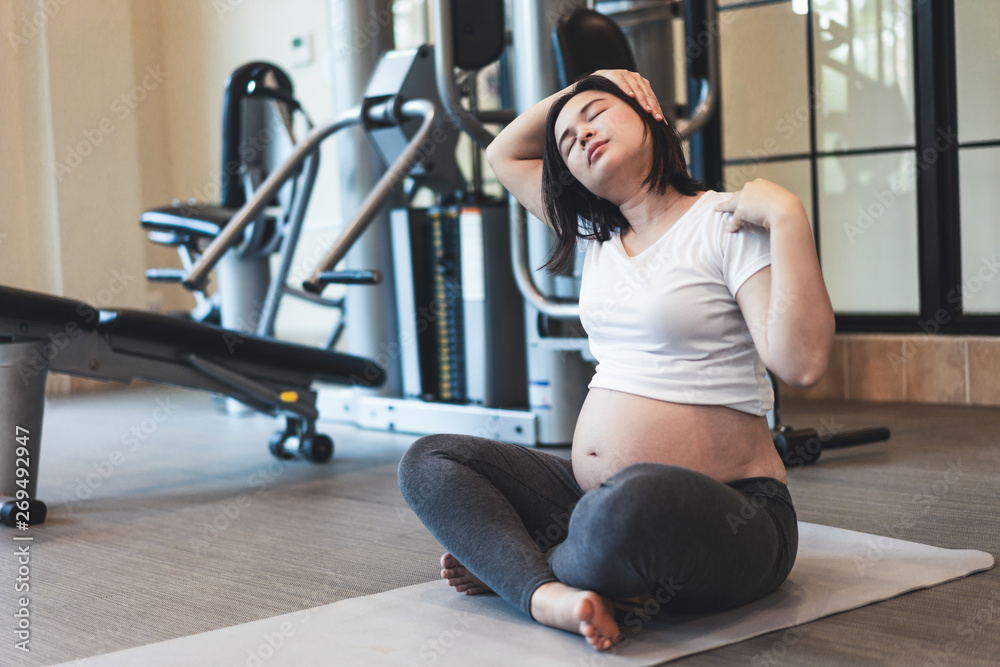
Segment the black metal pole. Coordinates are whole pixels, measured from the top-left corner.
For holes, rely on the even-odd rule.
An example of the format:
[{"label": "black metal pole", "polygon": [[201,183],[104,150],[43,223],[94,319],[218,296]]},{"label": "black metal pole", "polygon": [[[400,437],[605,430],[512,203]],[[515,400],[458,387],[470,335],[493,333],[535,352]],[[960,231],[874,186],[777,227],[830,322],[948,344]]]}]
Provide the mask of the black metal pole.
[{"label": "black metal pole", "polygon": [[929,327],[932,320],[944,332],[961,316],[961,261],[956,82],[954,0],[912,0],[914,44],[918,228],[921,321]]},{"label": "black metal pole", "polygon": [[[718,51],[719,30],[718,11],[714,21],[708,21],[704,2],[685,2],[685,52],[689,55],[687,77],[688,114],[693,113],[693,105],[700,98],[701,81],[708,78],[709,62],[706,44]],[[693,177],[704,182],[708,188],[720,191],[725,189],[722,160],[721,91],[717,91],[718,100],[715,113],[704,128],[690,139],[690,169]]]}]

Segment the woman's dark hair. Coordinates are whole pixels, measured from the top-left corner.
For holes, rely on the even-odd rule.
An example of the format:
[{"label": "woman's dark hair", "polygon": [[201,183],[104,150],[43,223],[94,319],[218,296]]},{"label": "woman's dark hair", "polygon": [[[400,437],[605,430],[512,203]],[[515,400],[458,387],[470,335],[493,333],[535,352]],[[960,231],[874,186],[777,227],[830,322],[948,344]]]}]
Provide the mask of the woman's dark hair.
[{"label": "woman's dark hair", "polygon": [[[618,206],[595,195],[587,189],[571,174],[559,152],[554,130],[557,117],[568,101],[577,94],[586,91],[599,91],[611,94],[626,102],[644,122],[644,141],[650,137],[652,141],[652,162],[650,172],[643,183],[649,192],[664,194],[671,185],[682,195],[691,196],[703,189],[703,185],[689,175],[682,148],[682,138],[674,126],[662,121],[658,121],[615,83],[602,76],[590,76],[580,80],[573,89],[555,101],[548,112],[545,131],[542,179],[542,201],[548,221],[556,232],[557,242],[543,267],[552,272],[561,272],[572,263],[577,237],[590,238],[602,242],[608,241],[614,232],[623,232],[631,228]],[[590,232],[582,232],[579,228],[579,217],[590,222]]]}]

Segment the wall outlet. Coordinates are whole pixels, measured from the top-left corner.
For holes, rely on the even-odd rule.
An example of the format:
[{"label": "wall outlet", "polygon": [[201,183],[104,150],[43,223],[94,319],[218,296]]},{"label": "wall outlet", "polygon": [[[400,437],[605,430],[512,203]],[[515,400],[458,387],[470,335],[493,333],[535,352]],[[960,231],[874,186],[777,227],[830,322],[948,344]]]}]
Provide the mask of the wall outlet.
[{"label": "wall outlet", "polygon": [[298,35],[292,37],[290,44],[290,64],[293,66],[307,66],[312,64],[314,60],[314,56],[313,37],[312,32]]}]

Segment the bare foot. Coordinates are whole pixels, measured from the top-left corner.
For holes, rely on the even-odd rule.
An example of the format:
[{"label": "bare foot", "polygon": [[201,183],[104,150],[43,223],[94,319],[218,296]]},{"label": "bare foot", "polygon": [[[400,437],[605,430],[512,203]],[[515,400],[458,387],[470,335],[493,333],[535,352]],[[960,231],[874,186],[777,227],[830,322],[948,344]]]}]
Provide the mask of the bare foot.
[{"label": "bare foot", "polygon": [[457,592],[461,592],[467,595],[476,595],[494,592],[464,567],[451,553],[445,552],[441,558],[442,571],[441,575]]},{"label": "bare foot", "polygon": [[559,582],[552,582],[541,585],[533,594],[530,602],[531,616],[542,624],[580,634],[597,650],[607,650],[621,639],[621,632],[614,618],[614,606],[612,602],[593,592],[573,588]]}]

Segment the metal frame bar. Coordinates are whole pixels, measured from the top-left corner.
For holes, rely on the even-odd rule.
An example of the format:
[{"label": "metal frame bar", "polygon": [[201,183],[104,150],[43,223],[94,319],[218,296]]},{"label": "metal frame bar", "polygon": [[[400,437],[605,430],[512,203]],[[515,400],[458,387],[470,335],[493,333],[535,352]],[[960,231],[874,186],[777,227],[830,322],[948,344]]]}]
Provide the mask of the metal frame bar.
[{"label": "metal frame bar", "polygon": [[927,320],[943,309],[950,316],[945,328],[952,328],[955,317],[962,314],[962,302],[949,304],[946,297],[954,287],[961,284],[960,209],[958,175],[958,149],[950,144],[941,152],[933,145],[940,132],[957,135],[957,83],[955,79],[954,0],[941,0],[932,3],[914,1],[913,23],[917,157],[923,155],[925,150],[934,151],[935,159],[924,164],[918,176],[918,240],[921,317]]},{"label": "metal frame bar", "polygon": [[359,428],[417,435],[426,435],[445,432],[478,436],[530,447],[538,446],[539,418],[535,413],[525,410],[491,408],[475,405],[462,405],[414,400],[410,398],[397,398],[363,395],[347,390],[332,389],[321,393],[318,400],[322,423],[345,423]]},{"label": "metal frame bar", "polygon": [[182,282],[188,290],[203,290],[207,282],[210,273],[226,252],[242,240],[244,230],[267,205],[288,179],[295,175],[305,159],[315,152],[323,141],[340,130],[360,123],[362,119],[362,110],[358,107],[347,111],[331,123],[312,131],[297,147],[287,161],[270,174],[255,193],[252,199],[243,206],[202,254],[200,258]]},{"label": "metal frame bar", "polygon": [[[724,168],[722,160],[722,123],[721,114],[715,112],[700,132],[689,138],[690,161],[689,166],[693,177],[705,183],[708,188],[720,190],[724,189]],[[714,39],[708,46],[708,51],[694,56],[688,64],[688,71],[706,74],[713,77],[718,81],[718,56],[719,50],[718,39]],[[697,44],[697,33],[694,28],[699,21],[704,25],[710,26],[713,31],[720,31],[717,12],[712,19],[713,23],[708,23],[694,3],[687,3],[684,7],[685,29],[685,39],[687,43]],[[688,76],[686,91],[688,100],[696,99],[699,94],[698,83],[693,77]],[[715,89],[715,103],[717,109],[721,104],[721,90],[716,82]],[[680,0],[673,6],[678,7]]]},{"label": "metal frame bar", "polygon": [[818,137],[816,65],[815,51],[814,14],[811,0],[809,0],[805,17],[806,25],[807,75],[807,96],[809,108],[808,122],[809,126],[809,161],[811,197],[812,201],[812,231],[818,262],[822,268],[821,236],[820,231],[819,160],[817,156],[818,146]]},{"label": "metal frame bar", "polygon": [[[699,100],[690,118],[676,121],[675,125],[684,139],[689,139],[704,128],[712,118],[716,111],[719,97],[718,90],[719,86],[718,65],[718,32],[717,9],[715,0],[703,0],[704,4],[703,23],[707,38],[705,46],[706,54],[707,76],[702,80]],[[697,0],[688,0],[690,4]]]},{"label": "metal frame bar", "polygon": [[527,302],[541,313],[557,319],[575,319],[579,317],[579,303],[575,301],[568,303],[551,299],[543,294],[535,282],[528,258],[528,244],[527,211],[513,196],[509,195],[510,224],[511,228],[511,258],[515,280],[520,292]]},{"label": "metal frame bar", "polygon": [[773,162],[780,162],[796,160],[807,160],[812,158],[821,159],[833,157],[850,157],[912,151],[916,150],[914,145],[894,145],[859,149],[852,149],[836,151],[817,151],[813,153],[797,153],[766,155],[758,157],[740,158],[731,158],[723,161],[723,166],[737,166],[745,164],[755,164]]},{"label": "metal frame bar", "polygon": [[974,148],[987,148],[1000,147],[1000,140],[980,140],[978,141],[963,142],[959,141],[958,146],[959,149]]},{"label": "metal frame bar", "polygon": [[752,8],[762,6],[778,4],[784,4],[792,2],[792,0],[744,0],[744,2],[738,4],[734,4],[718,7],[719,11],[727,11]]},{"label": "metal frame bar", "polygon": [[317,147],[306,159],[303,166],[304,174],[301,188],[297,189],[291,208],[291,219],[282,237],[280,253],[281,258],[277,274],[272,278],[265,300],[260,320],[256,332],[258,336],[269,337],[273,336],[275,322],[282,297],[290,291],[287,285],[287,278],[291,268],[305,216],[311,196],[319,166],[319,153]]},{"label": "metal frame bar", "polygon": [[436,43],[434,50],[436,78],[439,96],[447,116],[483,149],[491,143],[494,137],[483,125],[479,119],[461,105],[460,96],[455,85],[454,76],[455,65],[452,39],[452,0],[437,0],[430,3]]},{"label": "metal frame bar", "polygon": [[437,116],[434,104],[426,100],[412,100],[402,104],[400,111],[401,118],[422,118],[422,122],[418,130],[401,154],[383,175],[366,197],[353,221],[347,226],[336,243],[318,264],[311,276],[303,284],[303,290],[319,295],[327,284],[320,274],[335,268],[375,217],[393,190],[416,163],[417,154],[429,136]]}]

